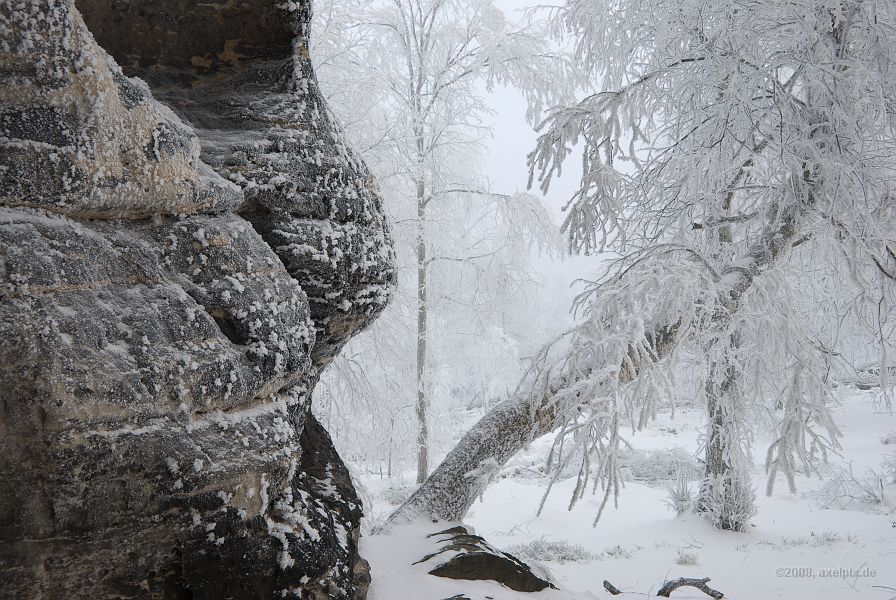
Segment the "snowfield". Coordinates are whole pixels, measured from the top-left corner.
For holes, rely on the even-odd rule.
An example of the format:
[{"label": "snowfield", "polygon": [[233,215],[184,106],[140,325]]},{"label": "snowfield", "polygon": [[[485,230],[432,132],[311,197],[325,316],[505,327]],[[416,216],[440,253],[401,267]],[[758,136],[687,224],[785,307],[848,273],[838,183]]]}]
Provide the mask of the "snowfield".
[{"label": "snowfield", "polygon": [[[837,487],[834,481],[851,467],[856,480],[867,481],[871,468],[887,480],[882,462],[896,452],[896,416],[876,410],[870,392],[843,393],[843,403],[833,411],[843,434],[839,455],[819,467],[825,478],[797,476],[797,494],[791,494],[782,475],[776,483],[774,494],[768,498],[762,460],[768,440],[755,439],[753,479],[759,510],[748,533],[719,531],[692,513],[676,517],[666,504],[670,482],[627,482],[616,509],[609,507],[595,528],[591,526],[601,498],[589,496],[567,511],[575,477],[556,483],[539,517],[536,513],[547,479],[535,476],[537,464],[543,464],[551,440],[543,438],[511,462],[474,507],[465,522],[495,546],[513,552],[547,574],[560,589],[525,595],[491,583],[454,581],[427,575],[427,567],[410,565],[423,556],[425,532],[447,528],[449,524],[411,526],[386,534],[367,535],[362,541],[361,554],[370,561],[372,572],[371,600],[438,600],[462,593],[473,600],[522,598],[567,599],[610,598],[601,583],[606,579],[626,593],[618,598],[652,597],[665,580],[681,577],[711,577],[710,587],[725,592],[725,598],[751,600],[777,598],[793,600],[893,599],[896,593],[896,487],[891,482],[881,490],[883,503],[870,504],[855,486]],[[704,412],[695,409],[662,414],[647,430],[626,437],[636,450],[684,450],[697,456]],[[404,478],[362,480],[368,496],[366,509],[371,525],[380,522],[396,505],[397,497],[408,491],[411,474]],[[695,588],[679,588],[670,597],[684,599],[709,598]]]}]

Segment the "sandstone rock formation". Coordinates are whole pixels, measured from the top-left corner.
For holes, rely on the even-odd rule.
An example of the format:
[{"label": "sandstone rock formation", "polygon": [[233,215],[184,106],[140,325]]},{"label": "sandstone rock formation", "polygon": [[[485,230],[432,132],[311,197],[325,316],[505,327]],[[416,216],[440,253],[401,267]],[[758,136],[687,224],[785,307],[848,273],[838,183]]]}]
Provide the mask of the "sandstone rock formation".
[{"label": "sandstone rock formation", "polygon": [[[470,532],[466,527],[459,525],[426,536],[436,548],[417,562],[432,566],[429,574],[441,577],[463,580],[486,580],[495,581],[513,590],[520,592],[538,592],[548,588],[555,588],[553,584],[535,574],[530,566],[508,553],[498,550],[481,537]],[[446,600],[462,600],[462,596]]]},{"label": "sandstone rock formation", "polygon": [[369,578],[357,550],[361,504],[328,435],[309,413],[310,395],[321,371],[348,339],[374,318],[388,301],[394,278],[392,248],[377,190],[365,168],[343,144],[319,95],[306,51],[309,1],[237,0],[196,3],[183,0],[0,0],[0,589],[4,598],[363,598]]}]

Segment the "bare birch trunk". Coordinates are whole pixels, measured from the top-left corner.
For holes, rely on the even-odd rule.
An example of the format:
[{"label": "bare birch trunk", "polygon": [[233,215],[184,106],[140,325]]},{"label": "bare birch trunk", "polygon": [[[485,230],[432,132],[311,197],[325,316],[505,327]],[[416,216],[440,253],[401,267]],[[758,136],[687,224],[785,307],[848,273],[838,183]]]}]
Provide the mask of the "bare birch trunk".
[{"label": "bare birch trunk", "polygon": [[[708,518],[717,528],[725,530],[744,531],[750,518],[755,514],[754,495],[747,470],[748,458],[746,451],[747,439],[741,421],[742,413],[737,385],[738,374],[732,358],[727,355],[713,365],[705,389],[709,417],[705,453],[705,474],[700,487],[696,510]],[[736,335],[730,346],[737,347]]]},{"label": "bare birch trunk", "polygon": [[417,448],[417,483],[421,484],[425,481],[429,471],[428,458],[428,436],[427,413],[426,379],[427,339],[427,319],[428,315],[427,296],[427,252],[425,232],[426,207],[424,182],[420,179],[417,183],[417,327],[416,354],[416,389],[417,393],[416,412],[418,423]]},{"label": "bare birch trunk", "polygon": [[[737,381],[739,376],[731,354],[739,345],[737,332],[731,335],[728,345],[731,352],[723,351],[709,366],[709,373],[704,389],[707,405],[708,420],[705,453],[705,472],[699,491],[695,511],[702,514],[719,529],[741,531],[748,525],[747,520],[755,513],[749,473],[746,468],[748,458],[745,451],[747,442],[738,421],[740,411]],[[719,256],[724,256],[733,239],[730,224],[718,229]],[[732,191],[726,197],[722,207],[725,215],[729,217],[734,196]],[[738,176],[738,181],[745,171],[741,170]]]}]

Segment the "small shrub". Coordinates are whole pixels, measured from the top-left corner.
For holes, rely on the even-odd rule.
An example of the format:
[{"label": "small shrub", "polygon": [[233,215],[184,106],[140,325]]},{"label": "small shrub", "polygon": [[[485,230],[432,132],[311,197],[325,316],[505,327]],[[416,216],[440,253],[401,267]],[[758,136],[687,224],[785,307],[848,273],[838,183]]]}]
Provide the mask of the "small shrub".
[{"label": "small shrub", "polygon": [[571,544],[565,540],[551,541],[540,538],[527,543],[510,547],[507,552],[526,562],[531,561],[565,563],[588,562],[598,559],[597,557],[578,544]]},{"label": "small shrub", "polygon": [[653,450],[648,452],[631,449],[619,451],[619,463],[626,479],[651,484],[656,484],[676,480],[681,474],[691,480],[699,478],[701,471],[700,466],[695,457],[680,447],[666,450]]},{"label": "small shrub", "polygon": [[677,477],[669,489],[668,496],[664,502],[670,510],[676,513],[677,517],[691,511],[694,505],[694,493],[691,487],[691,484],[685,472],[679,472]]},{"label": "small shrub", "polygon": [[859,506],[872,507],[884,504],[885,500],[884,492],[886,476],[879,473],[872,469],[867,469],[864,475],[856,476],[851,466],[847,469],[841,468],[821,487],[816,496],[818,503],[825,508],[835,507],[841,509]]},{"label": "small shrub", "polygon": [[677,556],[675,562],[679,565],[696,565],[698,562],[698,557],[696,553],[690,552],[680,549],[677,552]]},{"label": "small shrub", "polygon": [[889,484],[896,484],[896,451],[887,457],[883,465],[884,475]]},{"label": "small shrub", "polygon": [[815,546],[822,546],[835,544],[841,541],[841,535],[835,532],[825,531],[818,534],[811,534],[811,540],[810,545]]},{"label": "small shrub", "polygon": [[628,559],[632,558],[632,552],[640,549],[640,547],[635,547],[631,550],[617,544],[606,549],[597,557],[602,560],[611,559]]}]

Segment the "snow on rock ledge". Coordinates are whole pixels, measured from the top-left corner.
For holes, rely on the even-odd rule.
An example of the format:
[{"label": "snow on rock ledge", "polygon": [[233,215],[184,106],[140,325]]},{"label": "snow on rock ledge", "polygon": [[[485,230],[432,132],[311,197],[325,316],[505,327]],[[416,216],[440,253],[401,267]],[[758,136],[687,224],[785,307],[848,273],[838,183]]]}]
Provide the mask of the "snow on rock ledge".
[{"label": "snow on rock ledge", "polygon": [[13,598],[364,598],[368,576],[357,550],[361,504],[328,435],[309,414],[310,393],[322,369],[348,339],[376,316],[388,300],[394,279],[391,242],[376,188],[364,167],[342,143],[317,91],[305,48],[308,5],[262,0],[201,4],[179,0],[78,0],[0,0],[0,375],[0,589]]},{"label": "snow on rock ledge", "polygon": [[530,567],[512,555],[494,548],[481,537],[472,533],[464,526],[458,525],[426,536],[435,542],[436,549],[420,559],[417,563],[436,565],[428,572],[432,575],[459,580],[486,580],[495,581],[513,590],[520,592],[538,592],[555,586],[535,574]]}]

